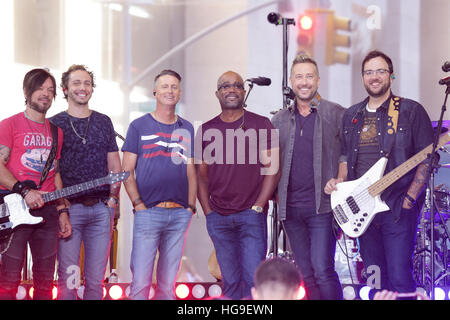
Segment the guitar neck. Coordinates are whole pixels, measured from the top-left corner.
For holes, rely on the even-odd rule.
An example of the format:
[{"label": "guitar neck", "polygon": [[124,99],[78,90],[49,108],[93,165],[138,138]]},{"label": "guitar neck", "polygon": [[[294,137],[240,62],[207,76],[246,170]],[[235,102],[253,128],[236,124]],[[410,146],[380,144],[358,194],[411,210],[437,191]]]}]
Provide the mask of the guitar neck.
[{"label": "guitar neck", "polygon": [[61,189],[55,191],[43,194],[42,195],[44,202],[48,202],[56,200],[65,197],[81,192],[85,191],[104,185],[109,184],[110,180],[108,176],[106,177],[100,178],[87,182],[82,183]]},{"label": "guitar neck", "polygon": [[[382,193],[386,189],[427,158],[428,154],[432,153],[433,144],[431,144],[425,148],[421,151],[393,170],[391,171],[382,178],[373,184],[368,188],[369,194],[374,197]],[[439,148],[447,143],[450,139],[450,133],[445,133],[440,136],[439,142],[436,148]]]}]

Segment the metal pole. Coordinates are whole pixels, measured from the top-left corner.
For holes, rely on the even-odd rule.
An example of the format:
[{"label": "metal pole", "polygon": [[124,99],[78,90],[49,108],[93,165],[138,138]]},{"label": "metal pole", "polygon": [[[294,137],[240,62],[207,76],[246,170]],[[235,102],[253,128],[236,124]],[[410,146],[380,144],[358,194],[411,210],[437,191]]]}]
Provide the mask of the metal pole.
[{"label": "metal pole", "polygon": [[170,57],[179,51],[182,50],[191,44],[203,37],[211,33],[225,25],[241,17],[265,7],[285,0],[271,0],[238,13],[230,17],[220,21],[201,31],[195,34],[184,41],[170,50],[149,66],[130,83],[130,87],[135,86],[140,81],[150,72]]}]

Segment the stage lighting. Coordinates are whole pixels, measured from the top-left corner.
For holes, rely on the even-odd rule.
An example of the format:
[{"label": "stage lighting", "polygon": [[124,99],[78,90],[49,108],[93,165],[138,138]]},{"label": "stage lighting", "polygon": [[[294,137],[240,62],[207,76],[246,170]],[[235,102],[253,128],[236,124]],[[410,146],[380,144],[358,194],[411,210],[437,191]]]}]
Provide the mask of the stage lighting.
[{"label": "stage lighting", "polygon": [[304,287],[305,286],[300,286],[298,290],[297,300],[302,300],[304,299],[306,295],[306,291]]},{"label": "stage lighting", "polygon": [[155,290],[153,286],[150,288],[149,295],[149,299],[153,299],[153,298],[155,295]]},{"label": "stage lighting", "polygon": [[434,300],[445,300],[446,295],[444,290],[442,288],[436,287],[434,290]]},{"label": "stage lighting", "polygon": [[204,286],[200,284],[195,284],[192,289],[192,293],[193,297],[197,299],[201,299],[204,298],[205,294],[206,294],[206,290]]},{"label": "stage lighting", "polygon": [[370,291],[372,288],[368,286],[364,286],[360,288],[359,295],[362,300],[369,300],[369,295]]},{"label": "stage lighting", "polygon": [[347,286],[343,288],[343,296],[345,300],[354,300],[356,298],[356,294],[355,289],[351,286]]},{"label": "stage lighting", "polygon": [[113,300],[117,300],[123,297],[124,292],[121,286],[119,285],[114,285],[109,288],[109,295]]},{"label": "stage lighting", "polygon": [[176,287],[175,292],[176,296],[180,299],[185,299],[189,296],[190,292],[190,291],[189,287],[185,284],[180,284]]},{"label": "stage lighting", "polygon": [[77,290],[77,295],[79,299],[83,299],[84,293],[85,288],[84,285],[81,285]]},{"label": "stage lighting", "polygon": [[27,290],[23,286],[19,285],[18,290],[16,294],[16,299],[19,300],[23,300],[25,299],[27,294]]},{"label": "stage lighting", "polygon": [[58,293],[58,289],[55,285],[52,290],[52,299],[55,300],[57,299]]},{"label": "stage lighting", "polygon": [[222,289],[219,285],[215,284],[214,284],[209,287],[208,292],[209,297],[214,298],[220,297],[222,294]]}]

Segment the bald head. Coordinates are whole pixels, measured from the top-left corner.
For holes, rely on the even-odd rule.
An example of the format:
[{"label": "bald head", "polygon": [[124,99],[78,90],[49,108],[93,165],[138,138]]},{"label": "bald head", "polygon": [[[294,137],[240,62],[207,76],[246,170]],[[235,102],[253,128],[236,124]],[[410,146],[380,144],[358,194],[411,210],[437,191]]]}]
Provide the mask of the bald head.
[{"label": "bald head", "polygon": [[233,109],[237,110],[243,108],[243,103],[246,92],[244,86],[244,82],[242,78],[238,73],[231,71],[227,71],[218,78],[217,85],[216,97],[218,98],[222,108],[222,110],[227,109]]},{"label": "bald head", "polygon": [[232,78],[238,81],[243,84],[244,83],[243,79],[238,73],[231,71],[227,71],[220,76],[217,82],[217,88],[219,89],[221,85],[227,81]]}]

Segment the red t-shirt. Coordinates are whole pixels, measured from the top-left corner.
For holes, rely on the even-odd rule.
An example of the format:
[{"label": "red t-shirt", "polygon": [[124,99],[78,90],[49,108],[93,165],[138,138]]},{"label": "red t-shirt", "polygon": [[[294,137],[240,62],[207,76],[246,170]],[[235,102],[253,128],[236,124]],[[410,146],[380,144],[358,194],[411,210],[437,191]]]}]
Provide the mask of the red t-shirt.
[{"label": "red t-shirt", "polygon": [[[260,193],[263,181],[265,177],[263,166],[259,155],[262,150],[268,150],[279,145],[272,140],[279,136],[273,134],[272,130],[276,130],[268,118],[259,115],[245,110],[244,116],[232,123],[226,123],[218,116],[203,124],[196,137],[197,143],[201,147],[201,154],[195,154],[196,160],[205,161],[208,165],[208,180],[209,203],[212,209],[220,214],[227,215],[243,211],[252,207]],[[240,138],[236,138],[238,128],[242,129]]]},{"label": "red t-shirt", "polygon": [[[10,156],[6,167],[19,181],[32,180],[38,185],[40,181],[41,175],[50,152],[52,145],[52,136],[49,122],[46,118],[45,125],[33,121],[26,118],[23,111],[0,122],[0,145],[3,145],[11,149]],[[54,162],[40,190],[50,192],[55,190],[54,176],[55,178]],[[60,158],[63,139],[63,135],[62,130],[58,128],[58,145],[56,159]],[[6,188],[0,185],[1,189],[5,190]]]}]

